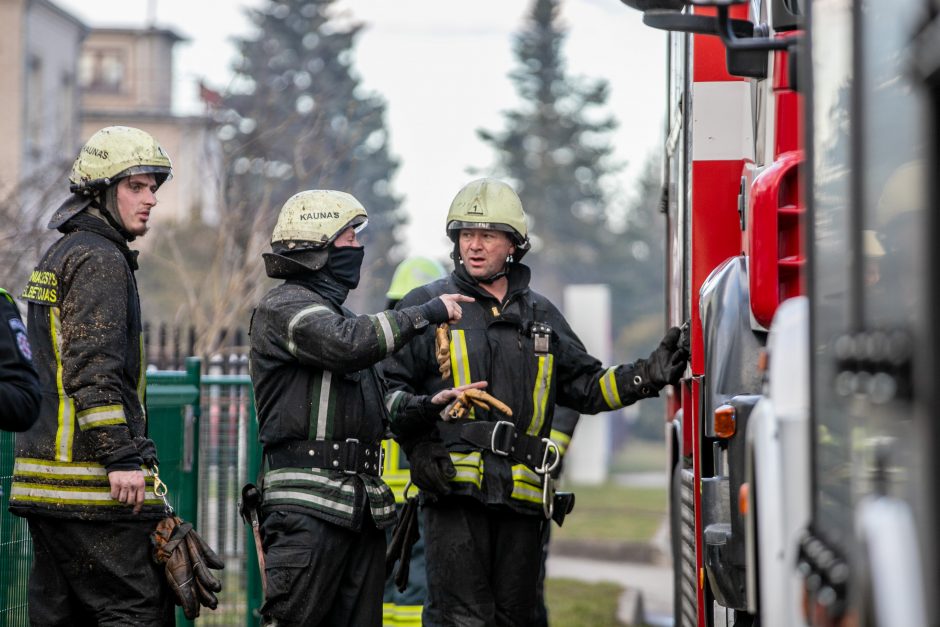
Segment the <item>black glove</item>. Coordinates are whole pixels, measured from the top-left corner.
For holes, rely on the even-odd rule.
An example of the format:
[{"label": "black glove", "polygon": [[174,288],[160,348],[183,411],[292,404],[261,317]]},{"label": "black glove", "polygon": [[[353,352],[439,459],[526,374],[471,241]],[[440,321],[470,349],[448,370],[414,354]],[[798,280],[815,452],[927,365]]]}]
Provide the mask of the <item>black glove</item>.
[{"label": "black glove", "polygon": [[421,489],[437,495],[443,495],[449,492],[448,481],[456,476],[456,470],[445,447],[440,442],[423,441],[416,444],[408,453],[411,477],[412,482]]},{"label": "black glove", "polygon": [[689,338],[687,330],[688,322],[681,328],[673,327],[668,330],[658,346],[642,364],[638,364],[639,368],[645,372],[645,378],[658,390],[668,384],[677,384],[685,370],[689,356],[688,342]]}]

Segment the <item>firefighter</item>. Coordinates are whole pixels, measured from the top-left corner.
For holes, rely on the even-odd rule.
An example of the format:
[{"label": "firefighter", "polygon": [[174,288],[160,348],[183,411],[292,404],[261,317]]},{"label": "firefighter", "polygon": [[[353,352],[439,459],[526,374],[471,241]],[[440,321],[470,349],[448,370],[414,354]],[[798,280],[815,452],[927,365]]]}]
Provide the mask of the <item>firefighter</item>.
[{"label": "firefighter", "polygon": [[0,288],[0,407],[4,408],[0,414],[0,429],[11,431],[24,431],[30,428],[37,418],[40,402],[40,396],[38,376],[32,362],[32,351],[29,343],[26,329],[12,296],[4,290]]},{"label": "firefighter", "polygon": [[[395,576],[390,576],[385,588],[383,614],[383,624],[399,627],[421,627],[421,611],[427,592],[424,570],[424,542],[420,535],[421,528],[419,519],[419,536],[411,549],[407,583],[404,590],[396,590]],[[416,288],[447,275],[443,266],[436,260],[422,256],[413,256],[402,261],[397,267],[386,295],[388,309],[394,308],[407,293]],[[383,441],[386,454],[383,478],[393,491],[396,503],[396,510],[400,513],[405,500],[405,490],[410,479],[407,459],[393,438]]]},{"label": "firefighter", "polygon": [[[341,191],[313,190],[296,193],[282,207],[271,238],[272,252],[263,254],[267,275],[284,281],[266,294],[253,312],[250,330],[250,370],[258,410],[259,438],[264,448],[261,533],[265,556],[266,598],[261,611],[269,624],[307,626],[325,625],[376,626],[381,625],[385,551],[385,528],[395,522],[393,493],[380,477],[382,440],[388,427],[383,383],[374,365],[435,324],[461,319],[461,303],[471,303],[472,297],[445,293],[400,310],[357,316],[342,306],[350,290],[357,288],[364,251],[356,235],[367,223],[367,212],[354,197]],[[430,408],[442,408],[460,392],[450,388],[427,400]]]},{"label": "firefighter", "polygon": [[[443,333],[437,343],[431,334],[420,337],[387,360],[383,367],[391,390],[387,399],[392,427],[409,458],[413,482],[420,488],[425,529],[428,595],[423,614],[424,625],[530,625],[536,620],[537,586],[541,553],[541,528],[555,511],[549,475],[560,459],[558,444],[549,440],[555,403],[586,413],[615,410],[644,398],[655,396],[664,385],[679,380],[689,355],[679,328],[671,328],[650,358],[608,368],[590,356],[553,303],[529,289],[530,269],[519,262],[530,247],[522,203],[510,185],[494,179],[479,179],[464,186],[452,201],[445,226],[453,245],[454,271],[447,277],[410,293],[399,306],[408,307],[439,294],[458,292],[476,299],[464,307],[462,319]],[[463,403],[462,411],[447,411],[442,421],[425,400],[450,385],[461,386],[485,379],[488,393],[506,405]]]},{"label": "firefighter", "polygon": [[34,550],[28,593],[31,625],[115,624],[164,625],[173,621],[173,600],[161,569],[151,560],[149,535],[165,513],[162,501],[155,496],[148,467],[156,462],[156,449],[147,435],[142,324],[136,281],[137,255],[127,244],[146,233],[158,190],[171,176],[171,160],[151,135],[136,128],[114,126],[98,130],[81,149],[70,173],[70,195],[52,216],[48,226],[64,234],[44,254],[21,295],[28,303],[29,338],[42,390],[39,418],[31,430],[18,434],[9,510],[27,519]]}]

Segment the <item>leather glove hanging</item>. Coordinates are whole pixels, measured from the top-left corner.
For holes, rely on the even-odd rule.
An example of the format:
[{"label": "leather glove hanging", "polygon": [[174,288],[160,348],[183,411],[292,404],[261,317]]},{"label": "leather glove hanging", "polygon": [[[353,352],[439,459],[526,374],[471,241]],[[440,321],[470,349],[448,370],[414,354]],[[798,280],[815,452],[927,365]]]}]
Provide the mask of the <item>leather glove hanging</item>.
[{"label": "leather glove hanging", "polygon": [[449,492],[448,481],[456,476],[456,470],[445,447],[440,442],[422,441],[415,445],[408,455],[412,482],[423,490],[438,495],[443,495]]},{"label": "leather glove hanging", "polygon": [[435,354],[442,380],[448,380],[452,374],[450,358],[449,324],[443,323],[436,328],[435,335]]},{"label": "leather glove hanging", "polygon": [[176,604],[182,607],[186,618],[191,620],[199,616],[201,605],[215,610],[219,601],[215,594],[223,589],[221,581],[214,576],[209,569],[224,569],[224,563],[196,532],[191,523],[185,522],[175,515],[166,497],[166,486],[160,481],[156,467],[152,467],[156,494],[164,499],[168,515],[158,523],[150,537],[153,548],[153,559],[158,564],[164,565],[166,579],[175,597]]},{"label": "leather glove hanging", "polygon": [[166,578],[176,597],[176,604],[181,606],[187,619],[193,619],[200,615],[200,604],[215,610],[219,601],[214,593],[221,591],[222,585],[209,569],[222,569],[224,564],[214,551],[209,547],[195,531],[190,523],[184,522],[177,516],[170,516],[160,521],[151,536],[153,547],[153,558],[156,563],[165,565]]},{"label": "leather glove hanging", "polygon": [[472,409],[474,405],[486,410],[495,409],[510,418],[513,414],[511,408],[497,398],[482,390],[476,389],[468,389],[463,392],[451,403],[442,411],[442,417],[445,421],[461,419],[466,416],[468,409]]}]

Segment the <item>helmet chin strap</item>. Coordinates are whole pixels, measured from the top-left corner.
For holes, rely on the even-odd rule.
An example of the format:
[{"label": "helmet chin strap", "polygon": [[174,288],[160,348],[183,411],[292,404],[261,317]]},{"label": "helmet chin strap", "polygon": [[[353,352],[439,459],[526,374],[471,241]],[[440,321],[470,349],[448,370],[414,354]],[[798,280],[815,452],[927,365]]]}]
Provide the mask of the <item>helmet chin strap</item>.
[{"label": "helmet chin strap", "polygon": [[465,273],[471,280],[477,284],[484,284],[489,285],[502,278],[507,276],[509,271],[509,267],[513,260],[512,254],[508,256],[501,270],[487,277],[480,278],[472,276],[466,269],[466,267],[459,253],[459,248],[456,244],[451,256],[457,261],[455,262],[464,267]]},{"label": "helmet chin strap", "polygon": [[114,183],[95,197],[91,204],[92,207],[96,208],[103,218],[127,241],[132,241],[137,238],[127,230],[125,226],[116,213],[117,201],[117,184]]}]

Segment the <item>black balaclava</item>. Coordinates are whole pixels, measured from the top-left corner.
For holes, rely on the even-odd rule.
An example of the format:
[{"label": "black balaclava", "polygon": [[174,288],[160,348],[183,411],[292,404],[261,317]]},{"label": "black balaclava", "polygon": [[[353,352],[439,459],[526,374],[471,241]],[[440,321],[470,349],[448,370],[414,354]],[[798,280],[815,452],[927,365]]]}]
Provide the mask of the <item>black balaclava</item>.
[{"label": "black balaclava", "polygon": [[338,248],[332,245],[329,249],[329,256],[325,270],[341,284],[351,290],[358,286],[360,279],[361,267],[364,256],[364,247],[344,247]]}]

